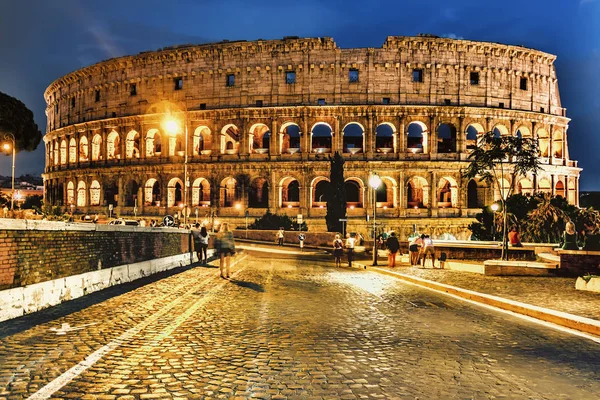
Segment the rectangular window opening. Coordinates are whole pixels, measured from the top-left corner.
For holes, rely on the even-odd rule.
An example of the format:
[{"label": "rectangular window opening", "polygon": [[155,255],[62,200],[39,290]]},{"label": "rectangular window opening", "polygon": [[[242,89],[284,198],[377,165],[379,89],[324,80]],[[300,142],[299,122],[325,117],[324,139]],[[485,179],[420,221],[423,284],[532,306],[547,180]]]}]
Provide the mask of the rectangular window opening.
[{"label": "rectangular window opening", "polygon": [[99,102],[100,100],[100,90],[96,90],[95,93],[95,102]]},{"label": "rectangular window opening", "polygon": [[263,100],[256,100],[256,107],[263,107]]},{"label": "rectangular window opening", "polygon": [[500,102],[499,104],[499,108],[504,108],[505,107],[504,102]]},{"label": "rectangular window opening", "polygon": [[451,105],[451,99],[444,99],[444,104],[448,106]]},{"label": "rectangular window opening", "polygon": [[412,78],[414,83],[415,82],[422,83],[423,81],[423,70],[421,69],[414,69],[413,72]]},{"label": "rectangular window opening", "polygon": [[180,78],[174,78],[174,90],[181,90],[183,87],[183,79],[179,77]]},{"label": "rectangular window opening", "polygon": [[544,107],[540,107],[540,113],[545,113],[545,108]]},{"label": "rectangular window opening", "polygon": [[200,110],[206,110],[206,103],[201,103],[200,106]]},{"label": "rectangular window opening", "polygon": [[130,84],[130,95],[133,96],[137,95],[137,87],[135,83],[134,84]]},{"label": "rectangular window opening", "polygon": [[226,77],[226,85],[227,87],[231,87],[235,86],[235,75],[233,74],[228,74]]},{"label": "rectangular window opening", "polygon": [[470,84],[473,85],[478,85],[479,83],[479,72],[470,72]]},{"label": "rectangular window opening", "polygon": [[317,103],[319,106],[323,106],[326,105],[326,102],[324,98],[319,98],[321,99],[318,99]]},{"label": "rectangular window opening", "polygon": [[75,108],[75,103],[76,105],[75,100],[75,98],[73,98],[75,97],[71,98],[71,108]]},{"label": "rectangular window opening", "polygon": [[296,73],[293,71],[289,71],[287,72],[286,73],[286,84],[295,84],[296,82]]},{"label": "rectangular window opening", "polygon": [[382,100],[382,104],[387,105],[391,104],[390,103],[390,98],[383,98]]},{"label": "rectangular window opening", "polygon": [[520,89],[523,90],[527,90],[527,78],[523,77],[521,77],[520,80]]},{"label": "rectangular window opening", "polygon": [[349,72],[349,83],[355,83],[359,82],[359,71],[356,69],[350,69]]}]

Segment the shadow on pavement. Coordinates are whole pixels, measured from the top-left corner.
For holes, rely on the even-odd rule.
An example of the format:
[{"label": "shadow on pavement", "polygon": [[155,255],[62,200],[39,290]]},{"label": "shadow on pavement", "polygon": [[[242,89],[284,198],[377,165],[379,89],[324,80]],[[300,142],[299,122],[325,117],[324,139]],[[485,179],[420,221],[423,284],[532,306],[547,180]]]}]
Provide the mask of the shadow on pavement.
[{"label": "shadow on pavement", "polygon": [[263,292],[265,291],[263,286],[259,284],[252,282],[233,279],[229,280],[234,284],[240,287],[247,288],[251,289],[257,292]]}]

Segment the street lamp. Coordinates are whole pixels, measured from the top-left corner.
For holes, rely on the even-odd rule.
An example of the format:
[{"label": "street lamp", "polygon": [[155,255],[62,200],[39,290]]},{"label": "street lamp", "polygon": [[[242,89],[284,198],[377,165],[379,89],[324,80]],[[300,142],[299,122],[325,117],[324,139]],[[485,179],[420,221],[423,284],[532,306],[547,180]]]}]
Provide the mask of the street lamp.
[{"label": "street lamp", "polygon": [[378,175],[373,173],[369,179],[369,185],[373,190],[373,238],[374,242],[373,247],[373,266],[377,266],[377,248],[376,225],[376,194],[377,188],[381,185],[382,181]]},{"label": "street lamp", "polygon": [[[12,170],[11,203],[11,212],[14,208],[15,186],[14,187],[15,173],[15,165],[16,147],[16,143],[15,136],[9,132],[5,132],[4,135],[4,140],[8,139],[12,140]],[[8,142],[3,144],[3,149],[8,152],[11,148],[11,146]]]},{"label": "street lamp", "polygon": [[498,212],[499,207],[498,203],[496,203],[494,202],[490,207],[493,212],[493,232],[492,230],[493,237],[493,241],[495,241],[496,228],[495,225],[495,217],[497,210]]},{"label": "street lamp", "polygon": [[[187,171],[188,157],[188,134],[187,117],[184,117],[184,127],[185,143],[184,166],[184,177],[183,200],[184,208],[183,212],[184,216],[184,225],[187,225],[188,211],[187,193],[188,181]],[[180,122],[173,117],[169,112],[164,122],[164,127],[167,133],[173,136],[180,132]]]}]

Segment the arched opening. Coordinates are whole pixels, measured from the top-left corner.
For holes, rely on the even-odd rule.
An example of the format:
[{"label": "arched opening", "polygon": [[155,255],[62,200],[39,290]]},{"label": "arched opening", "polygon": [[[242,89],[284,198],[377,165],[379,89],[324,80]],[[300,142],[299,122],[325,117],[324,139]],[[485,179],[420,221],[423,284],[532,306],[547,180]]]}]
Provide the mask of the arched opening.
[{"label": "arched opening", "polygon": [[477,123],[473,123],[468,126],[466,130],[466,150],[472,150],[477,148],[479,136],[483,134],[484,132],[483,126]]},{"label": "arched opening", "polygon": [[332,131],[331,127],[327,124],[321,122],[314,125],[311,131],[311,151],[317,153],[330,153],[332,146]]},{"label": "arched opening", "polygon": [[387,123],[383,123],[378,125],[376,129],[375,146],[377,152],[386,154],[394,152],[394,133],[395,129],[391,124]]},{"label": "arched opening", "polygon": [[60,163],[61,165],[65,165],[67,162],[67,143],[65,139],[63,139],[60,144]]},{"label": "arched opening", "polygon": [[551,194],[552,192],[552,188],[550,182],[547,178],[543,178],[538,181],[538,190],[539,192]]},{"label": "arched opening", "polygon": [[456,152],[456,129],[453,124],[448,124],[444,123],[439,125],[437,133],[438,147],[438,153],[452,153]]},{"label": "arched opening", "polygon": [[118,187],[116,183],[117,182],[110,182],[105,185],[104,190],[104,201],[105,205],[111,205],[112,203],[113,207],[119,206],[118,205],[118,194],[119,196]]},{"label": "arched opening", "polygon": [[343,130],[343,152],[348,153],[355,154],[363,151],[364,145],[364,129],[360,124],[352,122],[345,126]]},{"label": "arched opening", "polygon": [[117,159],[121,158],[120,157],[120,138],[117,132],[112,130],[107,137],[107,160]]},{"label": "arched opening", "polygon": [[75,187],[73,182],[71,181],[69,181],[67,185],[67,204],[72,205],[70,204],[75,204]]},{"label": "arched opening", "polygon": [[325,207],[330,195],[330,182],[324,178],[323,178],[318,181],[314,182],[314,186],[312,202],[312,208],[323,208]]},{"label": "arched opening", "polygon": [[204,126],[197,127],[194,132],[193,143],[193,155],[207,155],[211,154],[212,150],[212,140],[211,131],[208,127]]},{"label": "arched opening", "polygon": [[69,163],[76,163],[77,161],[77,146],[75,138],[71,138],[69,142]]},{"label": "arched opening", "polygon": [[126,139],[126,158],[140,158],[140,136],[138,132],[134,130],[128,132]]},{"label": "arched opening", "polygon": [[407,153],[417,154],[418,153],[423,153],[427,152],[426,143],[426,127],[424,123],[418,122],[413,122],[409,124],[407,131]]},{"label": "arched opening", "polygon": [[498,138],[509,135],[509,133],[508,128],[507,128],[503,125],[499,125],[501,124],[494,126],[493,133],[494,137]]},{"label": "arched opening", "polygon": [[220,189],[220,207],[233,207],[237,203],[241,201],[241,189],[236,179],[230,177],[225,179],[221,182]]},{"label": "arched opening", "polygon": [[238,128],[232,124],[230,124],[223,127],[220,137],[221,139],[221,153],[230,154],[238,154],[239,150],[240,133]]},{"label": "arched opening", "polygon": [[147,132],[146,138],[146,157],[160,156],[162,151],[161,136],[159,129],[152,129]]},{"label": "arched opening", "polygon": [[300,199],[300,189],[299,182],[295,178],[287,177],[282,180],[281,185],[281,207],[298,207]]},{"label": "arched opening", "polygon": [[79,159],[81,162],[85,162],[89,161],[89,154],[88,141],[86,136],[82,136],[80,139],[79,144]]},{"label": "arched opening", "polygon": [[537,132],[539,151],[540,158],[541,157],[549,157],[549,148],[550,140],[548,132],[544,129],[542,128],[537,131]]},{"label": "arched opening", "polygon": [[451,177],[444,177],[439,180],[438,186],[437,199],[439,208],[456,208],[458,204],[458,186],[456,180]]},{"label": "arched opening", "polygon": [[428,183],[424,178],[420,177],[413,177],[408,181],[406,190],[407,196],[407,208],[427,208],[429,205],[429,187]]},{"label": "arched opening", "polygon": [[558,196],[562,196],[560,197],[566,198],[565,189],[564,185],[562,181],[557,181],[555,187],[555,195]]},{"label": "arched opening", "polygon": [[57,140],[56,142],[53,142],[53,147],[54,161],[54,165],[59,165],[60,163],[60,159],[59,155],[60,151],[60,145]]},{"label": "arched opening", "polygon": [[[96,206],[100,205],[100,198],[101,188],[100,184],[97,180],[93,180],[90,186],[90,205],[92,206]],[[80,181],[80,185],[83,183],[85,186],[85,183],[81,182]]]},{"label": "arched opening", "polygon": [[124,199],[126,207],[133,207],[138,205],[137,200],[138,196],[139,184],[134,180],[130,180],[125,186],[124,191],[125,191],[124,195],[125,199]]},{"label": "arched opening", "polygon": [[249,188],[248,197],[248,208],[268,208],[268,202],[269,194],[268,181],[264,178],[255,178],[251,183]]},{"label": "arched opening", "polygon": [[481,185],[474,179],[469,181],[467,188],[467,202],[468,208],[481,208],[484,206],[485,198],[485,194]]},{"label": "arched opening", "polygon": [[87,202],[86,201],[86,191],[87,191],[86,187],[86,183],[83,181],[79,181],[77,187],[77,206],[80,207],[85,207]]},{"label": "arched opening", "polygon": [[353,179],[349,179],[344,182],[346,197],[346,203],[348,208],[363,208],[362,197],[362,193],[361,186],[359,182]]},{"label": "arched opening", "polygon": [[533,189],[533,184],[531,180],[527,178],[522,178],[519,182],[517,186],[517,190],[519,194],[521,194],[525,196],[529,196],[533,195],[534,190]]},{"label": "arched opening", "polygon": [[159,183],[156,179],[152,178],[146,181],[144,188],[144,199],[145,205],[150,206],[160,206],[161,192]]},{"label": "arched opening", "polygon": [[300,151],[300,130],[299,126],[293,123],[288,123],[283,125],[282,130],[282,144],[281,153],[287,153],[293,154]]},{"label": "arched opening", "polygon": [[183,205],[183,182],[178,178],[172,178],[169,182],[167,188],[167,207],[178,207]]},{"label": "arched opening", "polygon": [[555,131],[553,134],[552,149],[553,157],[556,158],[563,158],[563,136],[561,131]]},{"label": "arched opening", "polygon": [[193,182],[192,187],[192,205],[195,206],[209,207],[211,203],[210,200],[210,184],[208,180],[204,178],[198,178]]},{"label": "arched opening", "polygon": [[269,152],[270,142],[270,130],[266,125],[262,124],[254,124],[250,129],[250,153],[265,154]]},{"label": "arched opening", "polygon": [[95,134],[92,140],[92,161],[97,161],[101,159],[102,159],[101,150],[102,142],[102,138],[99,134]]}]

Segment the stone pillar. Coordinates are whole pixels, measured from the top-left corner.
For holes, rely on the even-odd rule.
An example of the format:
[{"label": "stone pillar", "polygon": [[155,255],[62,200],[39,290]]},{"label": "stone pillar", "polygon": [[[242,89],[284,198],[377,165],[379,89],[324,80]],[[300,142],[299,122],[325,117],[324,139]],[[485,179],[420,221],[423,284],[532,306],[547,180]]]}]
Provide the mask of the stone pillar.
[{"label": "stone pillar", "polygon": [[438,134],[438,127],[439,119],[436,114],[436,116],[431,116],[430,119],[430,128],[429,126],[430,134],[430,147],[429,152],[431,156],[437,156],[438,144],[437,146]]},{"label": "stone pillar", "polygon": [[248,156],[250,152],[249,151],[251,145],[250,138],[250,131],[249,133],[250,125],[248,117],[243,117],[241,126],[239,129],[241,130],[240,135],[240,142],[239,146],[240,146],[239,154],[243,156]]},{"label": "stone pillar", "polygon": [[121,209],[124,205],[124,201],[123,190],[124,192],[123,178],[120,174],[118,177],[118,181],[117,183],[118,187],[117,206]]},{"label": "stone pillar", "polygon": [[310,133],[308,130],[308,122],[307,117],[305,113],[303,113],[302,117],[300,137],[300,151],[302,155],[302,160],[308,160],[308,155],[310,151]]},{"label": "stone pillar", "polygon": [[368,159],[372,159],[376,153],[376,133],[373,127],[373,123],[374,115],[370,113],[367,113],[367,128],[368,132],[365,132],[366,137],[365,138],[365,150]]},{"label": "stone pillar", "polygon": [[466,151],[466,135],[464,123],[464,117],[460,115],[459,120],[457,136],[457,149],[458,153],[465,153]]},{"label": "stone pillar", "polygon": [[107,134],[105,130],[103,130],[101,135],[102,139],[101,147],[100,150],[100,154],[102,159],[101,163],[105,164],[107,160]]},{"label": "stone pillar", "polygon": [[332,140],[332,147],[331,151],[333,155],[337,151],[339,151],[342,155],[343,153],[343,133],[341,130],[340,125],[339,116],[335,115],[335,123],[333,129],[334,129]]},{"label": "stone pillar", "polygon": [[406,154],[406,144],[407,140],[406,136],[405,117],[403,116],[398,119],[398,132],[396,136],[396,145],[394,151],[395,151],[403,156]]},{"label": "stone pillar", "polygon": [[269,142],[269,154],[272,156],[276,156],[281,154],[281,148],[282,138],[278,131],[278,123],[276,119],[277,118],[273,118],[271,124],[271,136]]}]

